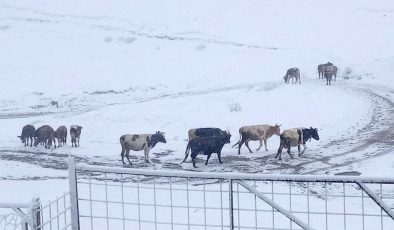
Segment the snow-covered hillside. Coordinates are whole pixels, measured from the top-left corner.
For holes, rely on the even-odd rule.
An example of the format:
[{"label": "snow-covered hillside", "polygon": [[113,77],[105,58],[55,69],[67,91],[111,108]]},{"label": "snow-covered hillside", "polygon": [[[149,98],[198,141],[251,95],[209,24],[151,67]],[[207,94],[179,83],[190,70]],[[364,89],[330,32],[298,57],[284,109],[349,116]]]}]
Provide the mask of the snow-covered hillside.
[{"label": "snow-covered hillside", "polygon": [[[219,165],[215,155],[208,166],[203,166],[201,159],[197,170],[266,173],[332,174],[351,173],[372,176],[390,176],[393,168],[394,88],[393,77],[394,55],[394,3],[390,1],[273,1],[181,1],[177,0],[165,1],[53,1],[45,0],[31,1],[0,1],[0,97],[0,179],[0,194],[16,194],[9,199],[30,198],[34,193],[46,200],[67,190],[66,160],[67,156],[76,156],[79,161],[101,165],[121,166],[119,137],[126,133],[151,133],[157,130],[166,132],[167,144],[159,144],[151,152],[152,163],[143,163],[143,152],[133,153],[134,167],[193,170],[190,163],[179,165],[184,155],[188,129],[198,127],[218,127],[232,132],[232,144],[225,146],[223,153],[224,165]],[[282,130],[302,126],[319,128],[320,141],[309,142],[305,157],[291,160],[285,154],[282,163],[274,159],[280,140],[276,135],[268,141],[268,150],[250,154],[243,148],[240,157],[232,146],[238,139],[238,128],[245,125],[282,123]],[[65,147],[49,151],[41,147],[24,147],[16,137],[25,124],[57,126],[78,124],[83,126],[80,148]],[[317,64],[332,62],[339,67],[338,79],[330,87],[318,79]],[[283,78],[287,68],[300,67],[302,84],[284,85]],[[58,102],[59,107],[53,106],[50,102]],[[254,150],[258,143],[252,143]]]}]

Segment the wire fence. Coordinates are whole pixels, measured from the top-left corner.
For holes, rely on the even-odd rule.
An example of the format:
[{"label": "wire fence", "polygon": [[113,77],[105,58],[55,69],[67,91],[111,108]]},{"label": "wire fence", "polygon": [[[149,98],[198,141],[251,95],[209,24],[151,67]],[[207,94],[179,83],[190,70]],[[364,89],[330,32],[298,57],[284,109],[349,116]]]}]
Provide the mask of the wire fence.
[{"label": "wire fence", "polygon": [[175,171],[156,171],[89,166],[80,164],[75,167],[75,181],[69,184],[75,183],[76,197],[79,229],[172,229],[304,229],[394,229],[394,215],[391,210],[394,206],[394,184],[392,179],[378,178],[314,176],[290,176],[206,173]]}]

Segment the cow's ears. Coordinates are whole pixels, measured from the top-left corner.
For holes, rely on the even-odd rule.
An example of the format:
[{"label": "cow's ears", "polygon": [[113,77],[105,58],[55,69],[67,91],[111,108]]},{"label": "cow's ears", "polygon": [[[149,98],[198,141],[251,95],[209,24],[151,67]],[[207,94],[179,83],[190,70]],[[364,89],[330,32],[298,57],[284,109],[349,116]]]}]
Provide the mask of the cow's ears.
[{"label": "cow's ears", "polygon": [[21,136],[16,136],[19,138],[21,138]]}]

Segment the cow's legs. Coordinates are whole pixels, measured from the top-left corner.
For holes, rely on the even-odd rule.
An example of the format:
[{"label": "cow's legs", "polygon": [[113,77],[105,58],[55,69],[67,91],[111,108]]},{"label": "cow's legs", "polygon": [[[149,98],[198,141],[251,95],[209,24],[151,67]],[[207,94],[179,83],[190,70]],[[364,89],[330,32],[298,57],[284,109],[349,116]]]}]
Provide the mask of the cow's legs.
[{"label": "cow's legs", "polygon": [[192,156],[192,163],[194,168],[198,168],[196,166],[196,164],[195,160],[196,156]]},{"label": "cow's legs", "polygon": [[280,146],[277,153],[275,157],[276,158],[274,159],[279,158],[279,160],[283,159],[281,157],[282,150],[283,148],[284,147]]},{"label": "cow's legs", "polygon": [[132,165],[132,164],[129,157],[130,150],[128,150],[130,149],[126,150],[126,157],[130,165]]},{"label": "cow's legs", "polygon": [[300,155],[302,155],[305,151],[307,148],[305,144],[301,144],[303,145],[303,150]]},{"label": "cow's legs", "polygon": [[149,149],[147,148],[144,149],[145,161],[147,163],[149,163]]},{"label": "cow's legs", "polygon": [[260,144],[259,147],[255,150],[258,151],[261,149],[262,145],[262,140],[261,139],[259,140]]},{"label": "cow's legs", "polygon": [[220,165],[221,164],[223,163],[221,159],[221,152],[220,150],[217,154]]},{"label": "cow's legs", "polygon": [[294,158],[290,151],[291,149],[290,145],[287,150],[287,152],[292,160],[293,158],[294,160]]},{"label": "cow's legs", "polygon": [[208,165],[208,162],[211,156],[211,154],[208,154],[207,157],[205,164],[206,165]]},{"label": "cow's legs", "polygon": [[123,165],[125,165],[124,158],[125,150],[122,144],[121,157],[121,158]]},{"label": "cow's legs", "polygon": [[242,146],[245,141],[242,139],[239,143],[238,152],[238,156],[240,153],[240,151]]},{"label": "cow's legs", "polygon": [[265,138],[264,141],[265,150],[268,151],[267,146],[267,140]]},{"label": "cow's legs", "polygon": [[79,144],[80,142],[80,137],[77,138],[78,147],[81,145]]},{"label": "cow's legs", "polygon": [[249,144],[249,140],[245,142],[245,144],[250,152],[251,153],[253,153],[251,149],[250,148],[248,142]]}]

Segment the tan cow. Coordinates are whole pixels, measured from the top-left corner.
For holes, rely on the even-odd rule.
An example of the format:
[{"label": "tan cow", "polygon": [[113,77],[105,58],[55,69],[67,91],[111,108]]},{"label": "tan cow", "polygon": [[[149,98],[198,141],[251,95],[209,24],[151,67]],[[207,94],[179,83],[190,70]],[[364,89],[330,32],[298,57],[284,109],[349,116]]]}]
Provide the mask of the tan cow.
[{"label": "tan cow", "polygon": [[267,125],[263,125],[245,126],[240,128],[239,131],[240,136],[240,140],[235,144],[232,146],[235,147],[238,143],[238,154],[240,154],[240,152],[241,148],[244,142],[251,154],[253,152],[252,151],[249,146],[249,141],[260,141],[260,146],[255,150],[258,151],[262,147],[262,143],[264,140],[265,150],[268,151],[267,146],[267,139],[268,139],[275,134],[276,135],[280,136],[280,125],[277,124],[273,126]]},{"label": "tan cow", "polygon": [[[306,128],[300,127],[302,128],[295,128],[283,131],[283,132],[280,136],[280,145],[277,153],[275,157],[280,159],[278,160],[282,160],[281,155],[283,148],[287,149],[287,152],[292,159],[294,158],[290,151],[291,147],[298,147],[298,155],[300,156],[305,152],[306,148],[306,141],[312,139],[319,140],[318,130],[315,128],[309,127],[311,128]],[[300,149],[300,145],[303,145],[303,150],[301,153]]]}]

